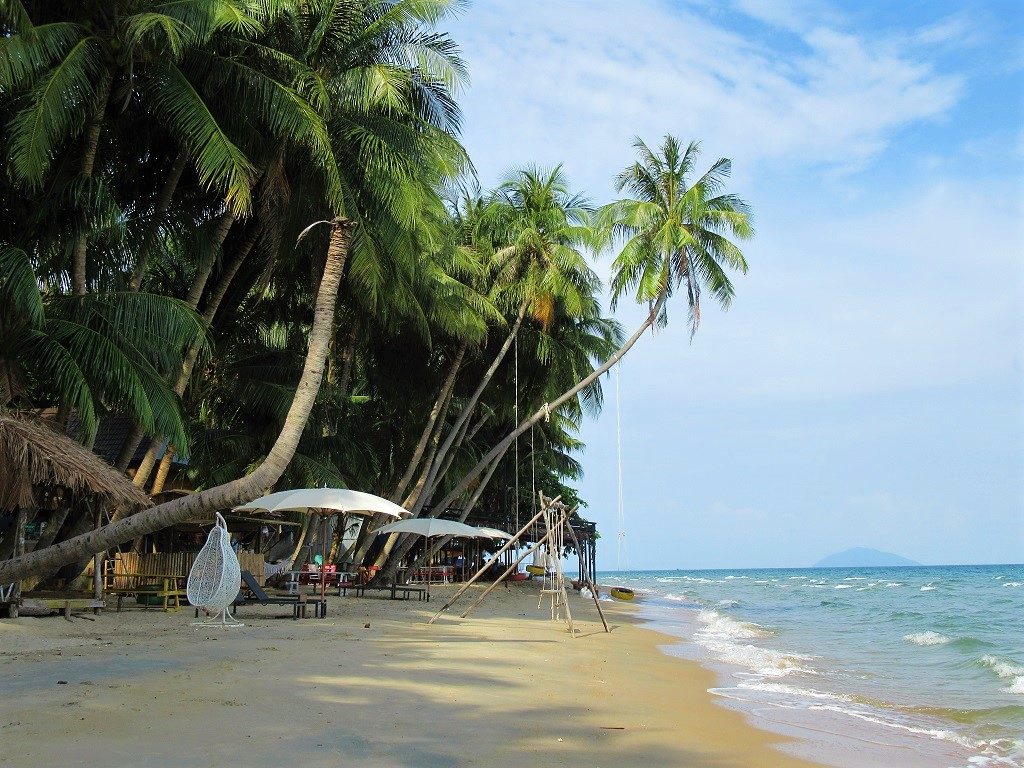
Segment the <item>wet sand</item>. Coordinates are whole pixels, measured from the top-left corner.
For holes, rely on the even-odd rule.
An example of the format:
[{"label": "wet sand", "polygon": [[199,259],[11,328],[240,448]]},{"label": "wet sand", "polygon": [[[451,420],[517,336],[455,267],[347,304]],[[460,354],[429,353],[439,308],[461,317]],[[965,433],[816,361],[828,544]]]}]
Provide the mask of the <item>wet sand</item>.
[{"label": "wet sand", "polygon": [[716,705],[708,691],[715,676],[695,663],[665,656],[658,648],[672,639],[637,625],[627,605],[603,602],[613,632],[605,635],[592,602],[570,596],[579,634],[573,640],[563,623],[550,622],[547,605],[538,610],[536,585],[526,583],[496,590],[468,620],[446,615],[432,626],[425,623],[450,587],[440,589],[430,604],[373,598],[331,597],[328,618],[292,621],[288,607],[241,607],[242,629],[194,628],[191,610],[167,613],[137,609],[67,622],[63,618],[0,620],[0,766],[360,766],[364,768],[467,766],[522,766],[527,759],[545,766],[744,768],[809,768],[814,765],[777,750],[786,738],[750,727],[741,714]]}]

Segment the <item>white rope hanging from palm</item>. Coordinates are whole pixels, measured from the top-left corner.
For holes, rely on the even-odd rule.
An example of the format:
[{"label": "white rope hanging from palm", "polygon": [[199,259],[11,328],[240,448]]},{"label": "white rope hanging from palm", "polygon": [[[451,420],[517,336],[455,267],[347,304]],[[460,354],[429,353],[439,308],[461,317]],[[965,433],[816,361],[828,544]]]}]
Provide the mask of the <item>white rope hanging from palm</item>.
[{"label": "white rope hanging from palm", "polygon": [[214,615],[214,623],[219,615],[220,623],[225,626],[241,626],[228,612],[238,593],[240,586],[241,571],[238,559],[230,544],[230,539],[225,520],[219,513],[215,513],[217,518],[205,544],[197,556],[188,576],[186,592],[189,603]]}]

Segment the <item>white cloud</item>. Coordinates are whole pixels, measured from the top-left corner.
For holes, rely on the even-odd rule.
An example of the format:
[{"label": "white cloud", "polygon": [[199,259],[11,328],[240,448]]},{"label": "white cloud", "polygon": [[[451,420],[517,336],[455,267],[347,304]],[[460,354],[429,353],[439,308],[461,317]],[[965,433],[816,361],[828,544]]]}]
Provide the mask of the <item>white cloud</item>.
[{"label": "white cloud", "polygon": [[1024,337],[1024,200],[1008,185],[962,182],[909,192],[905,198],[855,212],[843,207],[828,215],[814,208],[805,219],[780,216],[766,223],[763,233],[746,249],[752,272],[737,280],[737,301],[726,317],[710,312],[691,348],[687,349],[686,330],[675,322],[654,345],[648,342],[632,354],[631,364],[654,366],[675,348],[682,359],[676,370],[649,383],[657,399],[680,387],[694,397],[772,400],[825,399],[943,387],[1019,376]]},{"label": "white cloud", "polygon": [[[747,168],[757,161],[851,167],[865,162],[885,147],[893,131],[911,122],[941,116],[960,97],[961,81],[941,75],[890,42],[877,41],[821,25],[802,31],[798,40],[772,43],[742,37],[704,15],[655,3],[581,2],[546,3],[527,0],[495,0],[473,6],[452,31],[464,50],[474,81],[464,100],[468,145],[486,183],[503,170],[502,163],[565,161],[572,178],[599,197],[610,193],[609,178],[630,157],[629,143],[635,133],[655,142],[666,132],[706,139],[710,152],[730,155]],[[785,22],[762,12],[767,21]]]}]

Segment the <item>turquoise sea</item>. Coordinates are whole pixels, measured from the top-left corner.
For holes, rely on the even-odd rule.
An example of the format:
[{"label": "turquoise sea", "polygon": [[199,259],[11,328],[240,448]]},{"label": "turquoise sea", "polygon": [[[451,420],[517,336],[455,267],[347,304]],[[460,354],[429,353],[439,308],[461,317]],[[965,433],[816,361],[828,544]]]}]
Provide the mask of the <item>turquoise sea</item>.
[{"label": "turquoise sea", "polygon": [[664,632],[681,638],[665,651],[698,660],[719,673],[719,686],[711,690],[723,703],[747,713],[753,723],[801,738],[803,746],[796,750],[840,766],[942,766],[1024,766],[1024,565],[613,572],[598,574],[601,584],[629,586],[639,593],[642,616]]}]

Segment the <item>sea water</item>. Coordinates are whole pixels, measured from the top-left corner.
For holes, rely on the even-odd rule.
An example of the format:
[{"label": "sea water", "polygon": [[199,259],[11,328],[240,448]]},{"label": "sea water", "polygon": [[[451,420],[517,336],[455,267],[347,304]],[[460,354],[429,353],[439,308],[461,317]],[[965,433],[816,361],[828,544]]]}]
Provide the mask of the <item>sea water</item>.
[{"label": "sea water", "polygon": [[711,691],[724,703],[745,712],[755,724],[802,738],[804,753],[838,766],[1024,766],[1024,566],[1020,565],[973,566],[675,571],[600,573],[600,584],[628,586],[638,592],[641,615],[662,631],[682,639],[666,651],[699,660],[719,673],[719,685]]}]

